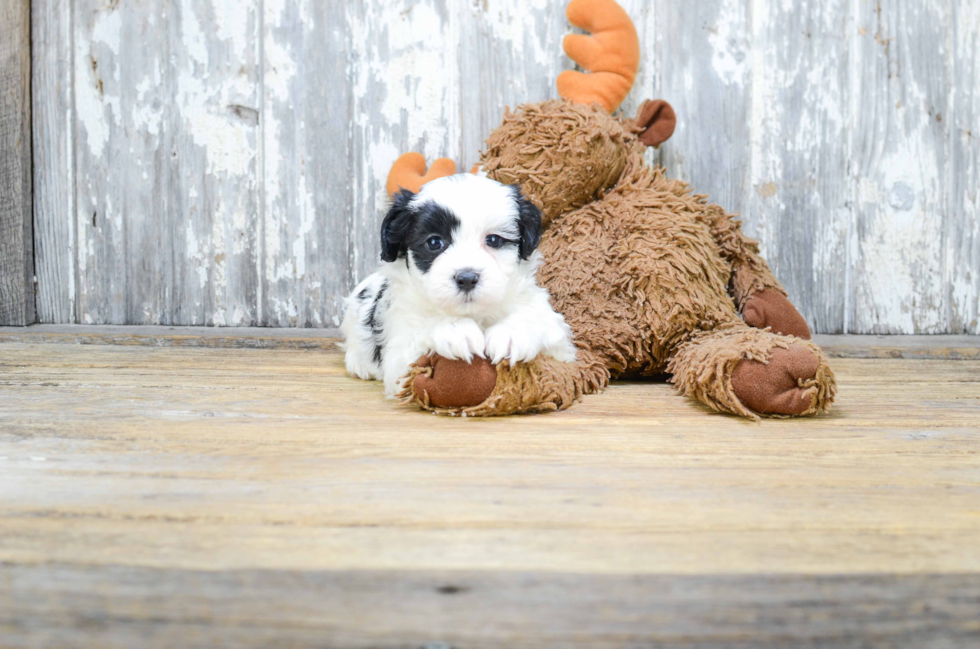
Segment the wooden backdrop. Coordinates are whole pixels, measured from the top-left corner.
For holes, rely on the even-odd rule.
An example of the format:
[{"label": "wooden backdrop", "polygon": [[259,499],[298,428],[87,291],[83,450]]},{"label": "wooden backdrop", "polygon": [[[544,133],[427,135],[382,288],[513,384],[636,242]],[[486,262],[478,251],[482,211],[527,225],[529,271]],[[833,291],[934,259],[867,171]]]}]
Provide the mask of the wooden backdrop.
[{"label": "wooden backdrop", "polygon": [[[330,327],[336,325],[343,294],[376,265],[385,174],[398,153],[416,149],[429,157],[450,156],[468,168],[506,106],[553,97],[556,74],[571,64],[559,49],[566,27],[563,2],[552,0],[33,0],[32,30],[37,311],[42,322]],[[625,0],[644,47],[641,72],[624,110],[631,114],[645,97],[671,100],[680,118],[677,134],[652,157],[742,218],[816,332],[977,333],[980,284],[980,3],[975,0]]]}]

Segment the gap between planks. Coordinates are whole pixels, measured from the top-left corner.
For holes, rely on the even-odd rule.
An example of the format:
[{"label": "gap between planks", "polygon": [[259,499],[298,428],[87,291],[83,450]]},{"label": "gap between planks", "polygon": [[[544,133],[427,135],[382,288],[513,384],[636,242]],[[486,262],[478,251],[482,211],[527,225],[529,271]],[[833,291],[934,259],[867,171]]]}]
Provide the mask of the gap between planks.
[{"label": "gap between planks", "polygon": [[[124,345],[170,347],[292,349],[317,349],[334,348],[341,338],[337,328],[251,328],[83,325],[33,325],[28,327],[0,327],[0,343],[6,343]],[[830,358],[936,360],[980,360],[980,336],[966,335],[816,335],[813,339]]]}]

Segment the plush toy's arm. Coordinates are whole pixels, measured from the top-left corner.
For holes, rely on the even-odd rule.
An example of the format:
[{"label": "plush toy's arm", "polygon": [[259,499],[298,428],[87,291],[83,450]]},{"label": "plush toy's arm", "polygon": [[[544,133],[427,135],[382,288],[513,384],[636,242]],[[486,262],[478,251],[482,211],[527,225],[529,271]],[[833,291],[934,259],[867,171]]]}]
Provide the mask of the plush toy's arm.
[{"label": "plush toy's arm", "polygon": [[483,358],[474,358],[472,363],[448,360],[437,355],[424,357],[418,361],[404,382],[404,389],[399,396],[403,401],[440,414],[471,416],[495,416],[561,410],[567,408],[584,395],[597,392],[608,384],[609,373],[598,358],[586,352],[581,352],[579,360],[569,363],[560,361],[540,355],[530,362],[512,364],[505,360],[495,365]]}]

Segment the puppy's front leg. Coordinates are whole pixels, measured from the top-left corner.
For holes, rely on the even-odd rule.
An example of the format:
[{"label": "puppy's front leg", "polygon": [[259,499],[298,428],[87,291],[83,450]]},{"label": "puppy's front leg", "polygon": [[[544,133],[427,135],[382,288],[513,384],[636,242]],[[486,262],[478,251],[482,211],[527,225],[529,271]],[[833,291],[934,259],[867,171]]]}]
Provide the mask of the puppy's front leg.
[{"label": "puppy's front leg", "polygon": [[485,340],[483,332],[476,322],[468,318],[448,318],[434,321],[392,336],[386,343],[383,364],[383,372],[386,391],[389,395],[394,395],[401,391],[403,381],[412,366],[423,356],[434,353],[450,360],[463,360],[469,362],[476,356],[484,356]]},{"label": "puppy's front leg", "polygon": [[524,307],[489,328],[486,333],[486,356],[495,364],[507,358],[513,363],[520,362],[529,362],[542,353],[562,362],[573,362],[576,358],[576,352],[571,340],[571,331],[563,317],[551,308],[546,295],[538,295]]},{"label": "puppy's front leg", "polygon": [[439,355],[451,360],[464,360],[470,363],[474,356],[483,356],[486,344],[484,333],[480,326],[473,320],[469,318],[451,318],[436,323],[431,329],[431,348]]}]

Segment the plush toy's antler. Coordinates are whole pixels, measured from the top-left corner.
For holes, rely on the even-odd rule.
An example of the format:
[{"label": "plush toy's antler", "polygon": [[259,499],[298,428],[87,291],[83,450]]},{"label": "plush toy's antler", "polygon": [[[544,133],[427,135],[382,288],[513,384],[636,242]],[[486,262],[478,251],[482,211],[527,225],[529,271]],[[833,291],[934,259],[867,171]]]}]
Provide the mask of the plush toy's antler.
[{"label": "plush toy's antler", "polygon": [[426,173],[426,162],[424,156],[419,153],[413,152],[404,154],[398,158],[392,167],[387,178],[386,189],[390,198],[394,196],[400,189],[407,189],[415,193],[419,191],[422,185],[438,178],[454,175],[456,171],[456,165],[452,160],[445,158],[436,159]]},{"label": "plush toy's antler", "polygon": [[558,93],[565,99],[578,103],[598,103],[611,113],[618,107],[630,91],[638,70],[640,49],[636,30],[627,13],[613,0],[572,0],[567,7],[566,15],[570,23],[591,32],[591,36],[576,34],[567,35],[562,43],[566,54],[590,73],[567,70],[561,73],[557,80]]}]

